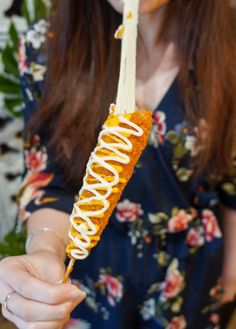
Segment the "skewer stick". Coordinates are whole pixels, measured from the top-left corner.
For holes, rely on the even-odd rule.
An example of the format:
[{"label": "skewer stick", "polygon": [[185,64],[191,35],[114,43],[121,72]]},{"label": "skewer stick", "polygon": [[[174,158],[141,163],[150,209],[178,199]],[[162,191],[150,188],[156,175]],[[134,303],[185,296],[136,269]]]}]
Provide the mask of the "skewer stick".
[{"label": "skewer stick", "polygon": [[139,0],[124,0],[123,28],[124,32],[122,38],[121,61],[120,68],[120,72],[117,97],[116,102],[116,108],[114,112],[115,115],[128,113],[132,113],[136,111],[135,95],[136,83],[136,64],[137,42],[137,32],[138,18]]},{"label": "skewer stick", "polygon": [[70,275],[73,269],[75,263],[75,259],[73,258],[72,257],[67,268],[64,278],[63,282],[66,283],[67,283],[70,277]]}]

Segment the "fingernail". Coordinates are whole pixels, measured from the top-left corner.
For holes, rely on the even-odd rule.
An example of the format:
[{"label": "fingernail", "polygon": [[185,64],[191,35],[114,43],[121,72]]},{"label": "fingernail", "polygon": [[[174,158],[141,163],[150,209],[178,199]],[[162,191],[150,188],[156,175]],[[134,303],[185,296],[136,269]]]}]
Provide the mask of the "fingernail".
[{"label": "fingernail", "polygon": [[60,280],[55,283],[57,284],[62,284],[64,280],[62,279],[64,278],[60,279]]},{"label": "fingernail", "polygon": [[72,289],[74,290],[71,290],[68,294],[69,297],[74,299],[77,298],[82,297],[82,292],[81,291],[77,289]]},{"label": "fingernail", "polygon": [[81,291],[81,295],[82,299],[85,299],[87,295],[84,291]]}]

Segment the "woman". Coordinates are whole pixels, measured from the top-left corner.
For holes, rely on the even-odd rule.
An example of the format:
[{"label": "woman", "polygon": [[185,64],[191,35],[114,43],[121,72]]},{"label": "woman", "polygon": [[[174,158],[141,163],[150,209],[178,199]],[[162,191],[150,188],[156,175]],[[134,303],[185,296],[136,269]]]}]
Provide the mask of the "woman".
[{"label": "woman", "polygon": [[[212,329],[220,328],[221,303],[233,302],[236,292],[236,181],[233,158],[235,154],[236,99],[234,13],[227,1],[204,0],[141,0],[138,46],[137,85],[137,106],[153,109],[153,125],[149,142],[99,244],[85,261],[78,262],[73,274],[73,284],[63,284],[65,248],[69,223],[68,218],[81,183],[87,161],[111,102],[115,99],[118,78],[120,45],[113,35],[121,20],[122,7],[119,0],[64,0],[54,2],[50,30],[42,20],[35,24],[20,41],[20,66],[25,104],[25,118],[28,125],[25,136],[26,174],[22,185],[20,202],[22,219],[27,220],[28,235],[27,255],[5,259],[0,264],[0,298],[3,305],[3,315],[21,329],[34,328],[47,329],[62,328],[68,320],[70,312],[76,307],[67,328],[125,328]],[[223,242],[221,230],[224,221],[225,228],[224,261],[222,256]],[[45,61],[48,69],[45,75]],[[230,314],[229,305],[225,309]]]}]

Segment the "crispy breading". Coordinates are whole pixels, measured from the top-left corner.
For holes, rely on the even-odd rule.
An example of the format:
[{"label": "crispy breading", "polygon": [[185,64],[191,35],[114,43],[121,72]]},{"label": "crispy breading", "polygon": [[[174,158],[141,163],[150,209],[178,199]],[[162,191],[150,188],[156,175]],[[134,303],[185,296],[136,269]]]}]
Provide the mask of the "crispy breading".
[{"label": "crispy breading", "polygon": [[[122,153],[129,155],[130,161],[128,164],[118,164],[114,161],[108,161],[108,163],[114,166],[118,166],[122,168],[119,174],[120,178],[120,182],[115,186],[114,186],[112,194],[108,197],[107,201],[109,201],[109,207],[106,212],[104,212],[103,216],[95,217],[91,217],[92,222],[99,227],[96,237],[100,237],[107,224],[114,209],[121,196],[124,189],[131,177],[134,170],[134,167],[147,144],[152,123],[152,114],[150,111],[142,110],[129,114],[129,120],[143,129],[143,134],[139,137],[131,135],[128,137],[133,146],[131,151],[127,152],[122,150]],[[107,180],[112,179],[112,173],[106,168],[100,166],[94,167],[91,168],[103,177],[107,178]],[[98,210],[102,208],[102,202],[100,205],[98,200],[96,203],[92,202],[89,204],[80,205],[80,210],[89,211]],[[85,198],[91,197],[93,193],[84,190],[80,196],[79,200],[83,200]],[[76,248],[76,247],[71,240],[67,248],[68,257],[70,257],[71,250]],[[94,239],[91,235],[91,244],[88,251],[98,243],[98,239]],[[114,143],[114,136],[109,136],[109,134],[105,136],[107,142]],[[76,230],[71,226],[71,231],[72,235],[81,238]],[[105,125],[115,118],[111,113],[106,120]],[[81,218],[77,217],[76,222],[78,225],[85,222]],[[98,153],[101,155],[104,150],[105,155],[108,151],[105,149],[100,149]],[[94,178],[88,174],[87,180],[91,182]],[[119,123],[119,126],[126,127],[124,123]],[[98,145],[100,145],[98,140]],[[96,183],[96,178],[94,182]]]}]

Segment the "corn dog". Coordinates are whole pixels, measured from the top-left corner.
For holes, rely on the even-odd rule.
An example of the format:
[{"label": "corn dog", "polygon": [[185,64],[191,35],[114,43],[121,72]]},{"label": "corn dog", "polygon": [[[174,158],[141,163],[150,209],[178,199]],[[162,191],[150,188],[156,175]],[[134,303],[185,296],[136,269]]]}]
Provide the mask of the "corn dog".
[{"label": "corn dog", "polygon": [[70,218],[71,226],[69,232],[70,242],[66,249],[67,255],[71,259],[63,282],[67,282],[74,265],[76,259],[82,259],[86,258],[99,241],[102,233],[108,223],[110,217],[125,187],[132,175],[134,167],[147,143],[152,123],[152,112],[145,110],[137,111],[135,101],[136,59],[136,44],[139,0],[124,0],[123,28],[122,33],[115,33],[116,36],[122,37],[122,44],[120,74],[117,96],[116,105],[112,104],[110,108],[110,113],[102,128],[98,138],[97,145],[90,157],[87,166],[82,188],[79,193],[79,199],[75,204]]},{"label": "corn dog", "polygon": [[70,242],[67,248],[68,256],[77,259],[83,259],[87,257],[91,248],[95,247],[99,240],[102,233],[108,222],[109,218],[117,203],[125,187],[132,175],[134,167],[143,150],[147,143],[152,121],[151,111],[142,111],[124,115],[116,115],[110,114],[104,125],[102,130],[99,136],[97,145],[91,156],[87,165],[87,170],[83,182],[83,186],[79,194],[79,200],[75,203],[71,218],[71,228],[69,232]]}]

